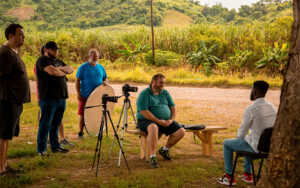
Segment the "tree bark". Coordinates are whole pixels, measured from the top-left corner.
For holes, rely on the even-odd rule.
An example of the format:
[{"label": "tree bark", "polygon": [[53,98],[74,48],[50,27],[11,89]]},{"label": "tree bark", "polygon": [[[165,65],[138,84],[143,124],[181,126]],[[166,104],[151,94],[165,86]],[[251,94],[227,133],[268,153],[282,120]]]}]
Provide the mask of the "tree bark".
[{"label": "tree bark", "polygon": [[283,84],[281,90],[280,103],[276,121],[271,140],[271,147],[269,157],[267,161],[267,168],[259,184],[260,187],[300,187],[300,54],[300,0],[293,0],[293,10],[294,22],[292,26],[292,34],[289,55],[289,60],[287,68],[284,74]]}]

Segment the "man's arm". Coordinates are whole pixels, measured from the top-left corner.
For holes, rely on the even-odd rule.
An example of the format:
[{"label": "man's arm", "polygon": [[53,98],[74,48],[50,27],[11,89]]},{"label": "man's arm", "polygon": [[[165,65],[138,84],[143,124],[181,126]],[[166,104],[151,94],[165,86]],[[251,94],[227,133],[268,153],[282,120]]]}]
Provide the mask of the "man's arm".
[{"label": "man's arm", "polygon": [[75,82],[75,86],[77,95],[77,99],[80,100],[82,100],[82,97],[80,91],[80,79],[78,78],[76,78]]},{"label": "man's arm", "polygon": [[251,112],[247,109],[244,114],[242,119],[242,123],[239,129],[238,128],[237,137],[240,138],[244,138],[247,134],[250,128],[252,121],[252,116]]},{"label": "man's arm", "polygon": [[65,66],[57,67],[58,69],[66,74],[72,74],[74,70],[72,66],[68,65],[70,66]]},{"label": "man's arm", "polygon": [[170,120],[174,121],[176,117],[176,111],[177,113],[176,106],[175,105],[170,108],[171,112],[171,116]]},{"label": "man's arm", "polygon": [[141,115],[146,118],[146,119],[154,122],[160,125],[165,126],[169,126],[169,125],[168,121],[164,120],[161,120],[157,118],[148,110],[142,110],[144,111],[140,111]]},{"label": "man's arm", "polygon": [[48,73],[49,75],[54,76],[61,77],[59,76],[64,76],[67,74],[65,73],[58,68],[53,66],[54,65],[49,65],[47,66],[42,70]]}]

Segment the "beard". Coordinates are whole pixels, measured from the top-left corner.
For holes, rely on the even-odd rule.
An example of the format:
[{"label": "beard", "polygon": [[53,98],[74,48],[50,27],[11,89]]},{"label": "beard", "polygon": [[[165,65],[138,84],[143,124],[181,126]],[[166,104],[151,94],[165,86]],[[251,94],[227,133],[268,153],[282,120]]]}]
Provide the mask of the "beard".
[{"label": "beard", "polygon": [[252,91],[250,95],[250,100],[253,101],[254,101],[254,96]]},{"label": "beard", "polygon": [[91,66],[92,65],[96,65],[97,61],[90,61]]},{"label": "beard", "polygon": [[56,57],[56,56],[50,53],[48,53],[48,55],[51,59],[55,59]]}]

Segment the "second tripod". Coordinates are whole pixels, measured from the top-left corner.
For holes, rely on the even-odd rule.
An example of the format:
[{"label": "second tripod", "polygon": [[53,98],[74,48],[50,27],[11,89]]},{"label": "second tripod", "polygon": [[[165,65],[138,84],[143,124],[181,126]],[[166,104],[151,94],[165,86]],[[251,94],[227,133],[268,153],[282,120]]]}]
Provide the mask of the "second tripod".
[{"label": "second tripod", "polygon": [[104,94],[102,97],[102,101],[103,111],[102,115],[100,128],[99,130],[97,144],[95,150],[95,154],[94,156],[92,169],[93,171],[96,159],[97,157],[97,163],[96,174],[96,178],[98,174],[99,163],[101,151],[101,147],[103,135],[103,132],[104,126],[107,127],[108,122],[108,118],[112,126],[114,133],[114,140],[117,139],[118,144],[120,148],[120,151],[123,155],[125,162],[130,173],[131,173],[130,169],[126,160],[126,158],[124,152],[122,148],[122,144],[121,144],[116,130],[113,124],[112,119],[110,113],[107,109],[107,101],[113,102],[117,102],[118,97],[109,97],[108,95]]},{"label": "second tripod", "polygon": [[[129,98],[130,94],[127,92],[125,92],[123,93],[125,97],[123,105],[119,119],[117,126],[117,132],[118,130],[119,129],[122,117],[123,115],[123,123],[121,129],[122,127],[121,142],[121,146],[122,146],[124,138],[124,133],[127,129],[128,125],[128,109],[130,108],[132,116],[133,117],[135,126],[137,125],[137,123],[134,114],[131,104],[131,102]],[[118,166],[120,167],[121,156],[122,152],[121,147],[120,148],[119,155]],[[109,158],[112,151],[113,145],[114,147],[114,142],[116,137],[115,136],[109,153]],[[143,146],[141,136],[139,132],[139,138],[141,142],[142,147],[145,154],[145,149]]]}]

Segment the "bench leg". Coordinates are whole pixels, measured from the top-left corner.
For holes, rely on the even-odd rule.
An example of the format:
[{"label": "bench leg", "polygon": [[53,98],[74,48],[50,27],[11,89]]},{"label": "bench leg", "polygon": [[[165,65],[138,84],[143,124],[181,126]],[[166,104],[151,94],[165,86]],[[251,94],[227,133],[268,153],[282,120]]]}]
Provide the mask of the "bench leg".
[{"label": "bench leg", "polygon": [[210,132],[206,131],[202,133],[203,138],[202,141],[203,155],[206,156],[212,157],[213,155],[213,134]]},{"label": "bench leg", "polygon": [[210,132],[207,133],[208,143],[208,156],[212,157],[213,155],[213,134]]},{"label": "bench leg", "polygon": [[[141,151],[140,155],[140,159],[144,159],[145,158],[148,162],[149,158],[149,151],[146,143],[147,137],[145,136],[141,136],[142,144],[140,149]],[[145,152],[144,154],[144,150],[145,149],[146,154]],[[143,146],[144,148],[143,150]]]}]

